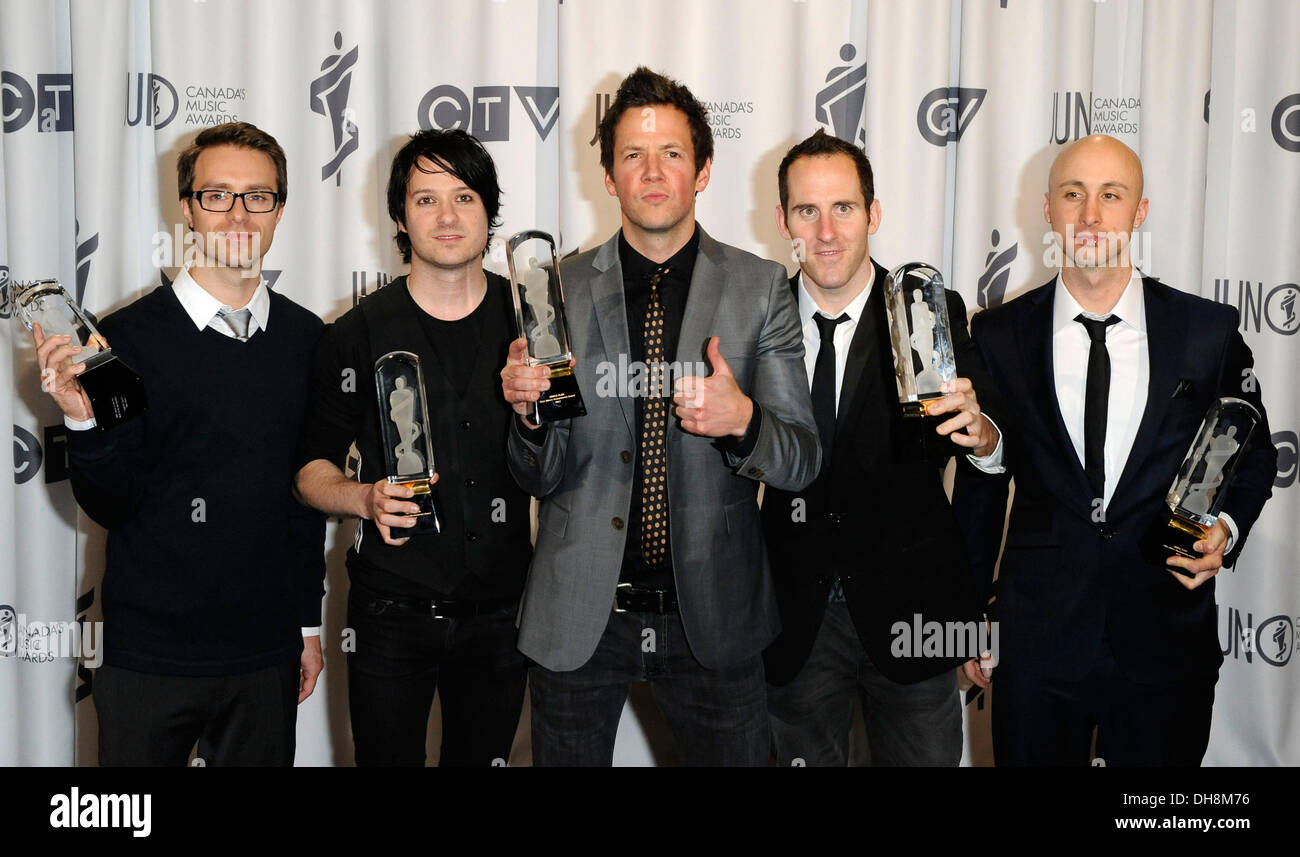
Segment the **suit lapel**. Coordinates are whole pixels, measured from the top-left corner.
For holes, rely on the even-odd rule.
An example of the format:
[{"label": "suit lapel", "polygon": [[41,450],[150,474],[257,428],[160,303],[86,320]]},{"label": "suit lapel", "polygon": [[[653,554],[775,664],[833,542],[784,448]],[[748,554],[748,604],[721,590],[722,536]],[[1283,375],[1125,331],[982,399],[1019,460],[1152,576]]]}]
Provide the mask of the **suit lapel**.
[{"label": "suit lapel", "polygon": [[1049,478],[1048,483],[1065,503],[1085,515],[1090,513],[1091,507],[1085,500],[1093,495],[1086,473],[1070,438],[1062,417],[1054,381],[1053,350],[1053,312],[1056,287],[1054,280],[1031,295],[1020,323],[1018,336],[1030,399],[1039,405],[1029,410],[1040,417],[1042,430],[1056,442],[1057,458],[1066,472],[1064,482]]},{"label": "suit lapel", "polygon": [[[887,273],[875,262],[875,279],[850,345],[841,386],[836,423],[836,438],[846,437],[851,427],[858,425],[858,412],[885,375],[892,375],[892,353],[882,350],[888,339],[883,293]],[[884,426],[861,425],[862,430],[872,433],[876,429],[883,433]],[[869,419],[873,423],[886,416],[872,409]]]},{"label": "suit lapel", "polygon": [[1144,278],[1144,291],[1143,300],[1146,317],[1149,374],[1146,403],[1138,431],[1112,498],[1112,507],[1139,475],[1144,461],[1156,438],[1183,366],[1181,357],[1184,353],[1188,320],[1185,316],[1174,311],[1165,291],[1168,287],[1152,278]]},{"label": "suit lapel", "polygon": [[[606,359],[618,364],[620,355],[627,355],[631,353],[621,267],[618,256],[618,232],[598,250],[592,262],[594,273],[589,286]],[[629,396],[616,396],[630,433],[635,435],[635,415],[633,411],[634,404]],[[587,372],[595,373],[595,367],[588,367]],[[593,348],[593,356],[598,352]]]},{"label": "suit lapel", "polygon": [[[704,359],[708,339],[716,332],[714,321],[725,286],[725,274],[721,266],[720,249],[714,240],[700,227],[700,241],[679,335],[677,353],[673,359],[683,366]],[[724,341],[720,346],[728,345]]]}]

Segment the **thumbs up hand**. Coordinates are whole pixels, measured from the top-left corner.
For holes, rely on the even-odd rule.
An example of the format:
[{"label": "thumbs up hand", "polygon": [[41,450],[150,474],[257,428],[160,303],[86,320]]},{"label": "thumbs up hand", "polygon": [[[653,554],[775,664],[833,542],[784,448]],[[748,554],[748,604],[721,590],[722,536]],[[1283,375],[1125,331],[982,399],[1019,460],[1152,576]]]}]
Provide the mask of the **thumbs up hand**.
[{"label": "thumbs up hand", "polygon": [[683,430],[697,435],[709,437],[744,436],[753,415],[754,402],[740,390],[731,369],[719,349],[719,337],[711,337],[705,352],[713,371],[709,377],[686,376],[675,380],[673,401],[675,414],[680,418]]}]

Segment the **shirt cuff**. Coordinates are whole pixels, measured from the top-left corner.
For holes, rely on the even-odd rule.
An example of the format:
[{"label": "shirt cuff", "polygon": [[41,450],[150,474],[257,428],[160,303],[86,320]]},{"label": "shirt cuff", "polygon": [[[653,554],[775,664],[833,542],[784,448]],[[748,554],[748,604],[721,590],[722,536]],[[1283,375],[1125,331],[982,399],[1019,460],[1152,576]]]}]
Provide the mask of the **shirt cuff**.
[{"label": "shirt cuff", "polygon": [[301,627],[301,636],[305,638],[307,637],[320,636],[323,629],[319,626],[315,627]]},{"label": "shirt cuff", "polygon": [[97,421],[93,416],[89,419],[84,421],[74,420],[65,415],[64,420],[65,427],[73,431],[82,431],[91,429],[96,427]]},{"label": "shirt cuff", "polygon": [[998,432],[999,440],[994,450],[986,456],[967,455],[967,460],[975,467],[981,471],[990,474],[998,474],[1005,473],[1006,469],[1003,463],[1003,435],[996,423],[988,414],[983,414]]},{"label": "shirt cuff", "polygon": [[1230,534],[1223,551],[1224,557],[1229,554],[1239,537],[1239,529],[1229,514],[1220,512],[1219,519],[1223,521],[1227,524]]}]

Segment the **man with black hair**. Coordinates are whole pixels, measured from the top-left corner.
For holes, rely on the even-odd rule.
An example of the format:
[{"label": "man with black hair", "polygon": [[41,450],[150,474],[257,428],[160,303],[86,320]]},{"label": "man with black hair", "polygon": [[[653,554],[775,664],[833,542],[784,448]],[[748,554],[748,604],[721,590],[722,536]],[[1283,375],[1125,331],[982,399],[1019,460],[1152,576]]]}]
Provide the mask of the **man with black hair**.
[{"label": "man with black hair", "polygon": [[[357,636],[348,660],[350,710],[357,765],[424,765],[427,725],[436,689],[442,703],[441,765],[505,764],[518,723],[526,677],[526,662],[516,649],[514,620],[529,558],[529,500],[507,471],[504,446],[511,416],[495,378],[515,331],[507,281],[483,269],[482,260],[498,216],[501,194],[493,161],[479,141],[463,131],[426,130],[414,135],[393,160],[387,194],[398,246],[411,269],[327,327],[314,359],[309,415],[300,448],[297,487],[307,502],[328,514],[362,518],[347,561],[351,583],[347,623]],[[374,380],[375,360],[393,351],[413,352],[420,358],[438,478],[436,486],[440,531],[407,535],[418,510],[410,487],[388,484]],[[360,455],[357,481],[346,477],[340,468],[353,441]]]},{"label": "man with black hair", "polygon": [[[782,633],[764,654],[778,764],[846,765],[853,704],[860,699],[873,766],[958,765],[962,748],[962,721],[955,666],[961,663],[974,683],[988,685],[977,663],[980,618],[959,527],[943,489],[943,469],[948,459],[966,451],[974,465],[992,467],[1001,436],[981,407],[995,398],[987,371],[967,333],[965,306],[957,292],[945,291],[958,376],[928,408],[933,420],[905,419],[899,404],[885,306],[886,270],[870,256],[869,238],[883,222],[871,165],[862,149],[820,130],[789,150],[778,167],[777,228],[793,245],[800,269],[789,282],[799,309],[815,413],[822,439],[823,467],[816,481],[804,491],[767,490],[762,515],[781,612]],[[922,623],[959,623],[970,632],[950,651],[911,651],[911,629],[918,616]],[[889,533],[871,551],[863,551],[863,532],[869,528]],[[899,646],[898,624],[905,626],[908,646]]]},{"label": "man with black hair", "polygon": [[[620,713],[633,681],[648,679],[686,764],[764,765],[768,760],[770,736],[761,653],[780,628],[755,502],[759,481],[794,491],[813,479],[820,463],[796,308],[782,267],[718,242],[695,224],[695,195],[708,185],[714,149],[705,109],[684,85],[640,67],[624,80],[599,129],[606,190],[620,201],[623,228],[604,244],[563,263],[567,321],[587,416],[537,427],[526,418],[547,382],[547,369],[524,364],[524,339],[515,340],[502,373],[503,390],[516,411],[509,439],[510,466],[522,486],[542,501],[535,556],[521,613],[520,649],[538,664],[529,675],[535,765],[610,765]],[[650,385],[618,383],[615,396],[597,381],[622,364],[651,379]],[[669,379],[670,370],[698,364],[699,368]]]},{"label": "man with black hair", "polygon": [[296,706],[312,693],[323,663],[320,644],[324,519],[292,496],[295,447],[306,403],[309,361],[322,327],[319,318],[266,286],[260,271],[288,197],[285,154],[272,136],[248,123],[228,123],[203,130],[177,160],[182,213],[195,238],[199,257],[174,279],[102,321],[99,327],[117,355],[141,374],[150,409],[134,420],[101,432],[77,376],[86,368],[66,336],[36,337],[44,386],[66,415],[71,483],[79,505],[109,533],[103,586],[104,660],[93,682],[101,766],[185,765],[195,743],[206,765],[291,765],[295,749]]}]

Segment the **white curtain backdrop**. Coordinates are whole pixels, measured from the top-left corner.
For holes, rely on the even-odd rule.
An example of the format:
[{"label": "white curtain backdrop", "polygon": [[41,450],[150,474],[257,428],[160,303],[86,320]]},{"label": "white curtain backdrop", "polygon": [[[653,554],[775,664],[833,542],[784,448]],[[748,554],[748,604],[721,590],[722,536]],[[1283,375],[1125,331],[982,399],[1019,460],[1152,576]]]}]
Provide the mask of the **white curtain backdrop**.
[{"label": "white curtain backdrop", "polygon": [[[267,266],[274,287],[331,321],[402,271],[383,197],[391,156],[420,127],[464,127],[483,139],[496,160],[505,194],[500,235],[537,227],[559,235],[565,253],[599,244],[619,226],[617,204],[605,191],[593,132],[621,77],[641,63],[684,81],[711,109],[716,149],[711,184],[699,198],[698,219],[716,238],[793,265],[774,224],[777,164],[787,148],[819,127],[867,147],[885,216],[871,253],[886,266],[917,259],[936,263],[973,311],[1001,303],[1048,279],[1041,208],[1047,168],[1060,145],[1089,133],[1112,133],[1143,156],[1151,214],[1139,244],[1142,269],[1176,287],[1239,307],[1281,455],[1275,493],[1237,567],[1217,577],[1222,668],[1207,765],[1300,764],[1300,658],[1293,659],[1300,611],[1296,369],[1300,322],[1300,51],[1300,6],[1289,0],[665,0],[651,4],[622,0],[198,0],[0,0],[0,292],[7,298],[13,282],[57,276],[98,316],[124,305],[175,274],[177,260],[160,253],[182,238],[174,160],[200,127],[238,118],[274,133],[289,155],[289,199]],[[0,487],[0,765],[94,764],[95,728],[87,671],[68,653],[95,648],[104,533],[78,513],[67,481],[61,419],[39,385],[30,339],[13,321],[0,322],[0,425],[13,427],[14,476]],[[342,635],[347,581],[342,562],[353,526],[330,528],[325,638],[327,669],[316,693],[300,710],[298,764],[351,764]],[[662,727],[639,702],[623,718],[616,764],[665,762]],[[989,694],[969,703],[967,763],[987,764]],[[512,764],[528,761],[526,715]]]}]

